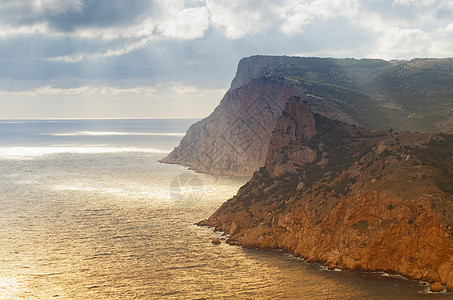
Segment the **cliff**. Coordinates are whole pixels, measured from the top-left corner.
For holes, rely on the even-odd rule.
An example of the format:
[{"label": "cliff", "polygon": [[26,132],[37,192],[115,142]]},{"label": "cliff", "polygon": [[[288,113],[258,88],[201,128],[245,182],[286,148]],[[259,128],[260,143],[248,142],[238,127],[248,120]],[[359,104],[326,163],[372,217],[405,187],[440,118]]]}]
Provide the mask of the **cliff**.
[{"label": "cliff", "polygon": [[310,106],[312,111],[327,118],[371,129],[387,130],[431,132],[453,132],[453,105],[451,101],[453,90],[453,59],[429,59],[406,61],[387,61],[371,59],[355,60],[351,59],[311,58],[276,56],[252,56],[241,60],[229,90],[211,115],[190,127],[186,135],[179,146],[160,162],[182,164],[200,172],[225,175],[248,176],[265,164],[271,135],[282,112],[291,96],[302,96]]},{"label": "cliff", "polygon": [[442,283],[453,291],[453,136],[448,134],[398,133],[374,131],[330,119],[312,111],[307,97],[292,97],[276,122],[274,131],[270,138],[265,163],[239,191],[237,195],[223,204],[210,218],[198,224],[214,227],[230,235],[228,242],[252,248],[267,248],[287,250],[310,261],[320,261],[330,268],[358,270],[396,272],[416,279]]},{"label": "cliff", "polygon": [[272,131],[288,100],[291,96],[300,94],[304,92],[303,88],[293,85],[281,80],[258,78],[239,88],[230,91],[225,95],[220,104],[209,117],[191,126],[177,148],[160,162],[182,164],[200,172],[225,175],[249,176],[256,170],[263,165]]},{"label": "cliff", "polygon": [[[200,172],[221,175],[250,176],[264,164],[271,135],[282,112],[291,96],[302,95],[307,91],[303,87],[284,80],[273,78],[258,78],[251,81],[238,89],[230,90],[224,97],[219,105],[210,116],[191,126],[179,146],[160,162],[181,164]],[[340,111],[333,105],[318,100],[314,107],[317,112],[346,122],[355,123],[348,115]]]}]

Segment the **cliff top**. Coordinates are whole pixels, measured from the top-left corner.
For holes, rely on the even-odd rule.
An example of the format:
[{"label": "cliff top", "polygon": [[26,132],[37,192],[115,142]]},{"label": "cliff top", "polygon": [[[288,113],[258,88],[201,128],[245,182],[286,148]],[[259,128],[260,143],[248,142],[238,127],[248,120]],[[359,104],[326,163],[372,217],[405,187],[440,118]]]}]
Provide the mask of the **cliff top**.
[{"label": "cliff top", "polygon": [[276,56],[253,56],[242,59],[239,63],[236,75],[232,82],[230,92],[249,83],[255,78],[277,78],[309,89],[308,94],[316,98],[331,102],[341,110],[347,113],[356,121],[363,126],[374,129],[393,128],[400,130],[431,132],[453,132],[453,58],[445,58],[441,59],[429,58],[406,60],[357,59],[349,58],[339,59],[331,58]]}]

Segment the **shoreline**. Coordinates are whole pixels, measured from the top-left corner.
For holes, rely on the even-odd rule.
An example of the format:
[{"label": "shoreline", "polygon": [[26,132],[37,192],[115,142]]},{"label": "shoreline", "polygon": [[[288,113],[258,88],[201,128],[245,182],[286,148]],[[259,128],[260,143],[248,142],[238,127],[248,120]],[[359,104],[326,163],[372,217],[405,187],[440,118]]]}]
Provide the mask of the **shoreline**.
[{"label": "shoreline", "polygon": [[219,237],[222,242],[231,246],[238,246],[244,249],[254,250],[282,252],[290,254],[291,256],[308,264],[318,264],[322,270],[333,272],[343,272],[348,271],[357,273],[374,274],[384,277],[389,277],[416,282],[421,285],[425,285],[426,287],[423,292],[417,292],[424,294],[447,295],[453,295],[453,291],[448,290],[446,285],[442,283],[442,291],[436,292],[431,291],[431,287],[437,282],[431,282],[414,278],[408,275],[406,275],[390,270],[369,270],[360,268],[356,269],[352,269],[337,265],[333,268],[330,267],[327,260],[317,260],[313,258],[299,256],[292,251],[280,248],[262,247],[248,247],[243,245],[238,241],[232,238],[222,230],[217,230],[217,226],[209,225],[202,222],[207,222],[207,219],[194,223],[196,226],[209,228],[213,230],[213,233],[220,233]]}]

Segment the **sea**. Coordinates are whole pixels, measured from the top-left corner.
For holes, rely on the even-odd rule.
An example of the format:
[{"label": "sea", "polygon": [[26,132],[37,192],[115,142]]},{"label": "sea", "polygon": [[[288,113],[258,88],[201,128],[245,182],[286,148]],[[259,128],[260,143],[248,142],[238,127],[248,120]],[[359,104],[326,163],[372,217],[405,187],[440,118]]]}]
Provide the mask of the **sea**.
[{"label": "sea", "polygon": [[215,245],[210,242],[223,234],[206,227],[197,227],[195,223],[210,216],[222,203],[232,197],[248,179],[197,174],[183,166],[159,163],[181,140],[189,126],[197,120],[136,119],[128,120],[0,120],[0,299],[438,299],[452,298],[451,294],[429,294],[427,284],[388,274],[344,271],[329,271],[319,264],[308,263],[286,252],[242,248],[225,244]]}]

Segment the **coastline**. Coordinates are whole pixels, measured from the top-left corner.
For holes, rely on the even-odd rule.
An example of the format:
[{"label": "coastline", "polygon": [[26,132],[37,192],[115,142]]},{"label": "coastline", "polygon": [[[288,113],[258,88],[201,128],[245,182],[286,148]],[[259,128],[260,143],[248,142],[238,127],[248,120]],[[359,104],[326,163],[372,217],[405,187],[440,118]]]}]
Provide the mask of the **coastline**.
[{"label": "coastline", "polygon": [[430,290],[431,286],[436,282],[430,282],[422,279],[416,278],[390,270],[379,270],[353,269],[340,266],[330,267],[326,260],[318,260],[314,258],[306,257],[299,255],[293,251],[281,248],[263,247],[254,247],[243,245],[238,241],[232,238],[224,231],[218,230],[216,226],[206,224],[206,219],[195,223],[195,225],[212,229],[215,234],[220,234],[219,240],[223,243],[227,244],[230,246],[236,246],[252,250],[274,251],[287,253],[293,257],[300,260],[305,263],[315,265],[319,265],[319,269],[329,272],[342,272],[346,271],[362,273],[369,275],[377,275],[381,277],[389,277],[402,280],[407,280],[415,282],[422,286],[425,286],[422,292],[418,292],[423,294],[446,295],[453,295],[453,290],[449,290],[445,285],[442,285],[442,291],[438,292],[434,292]]}]

